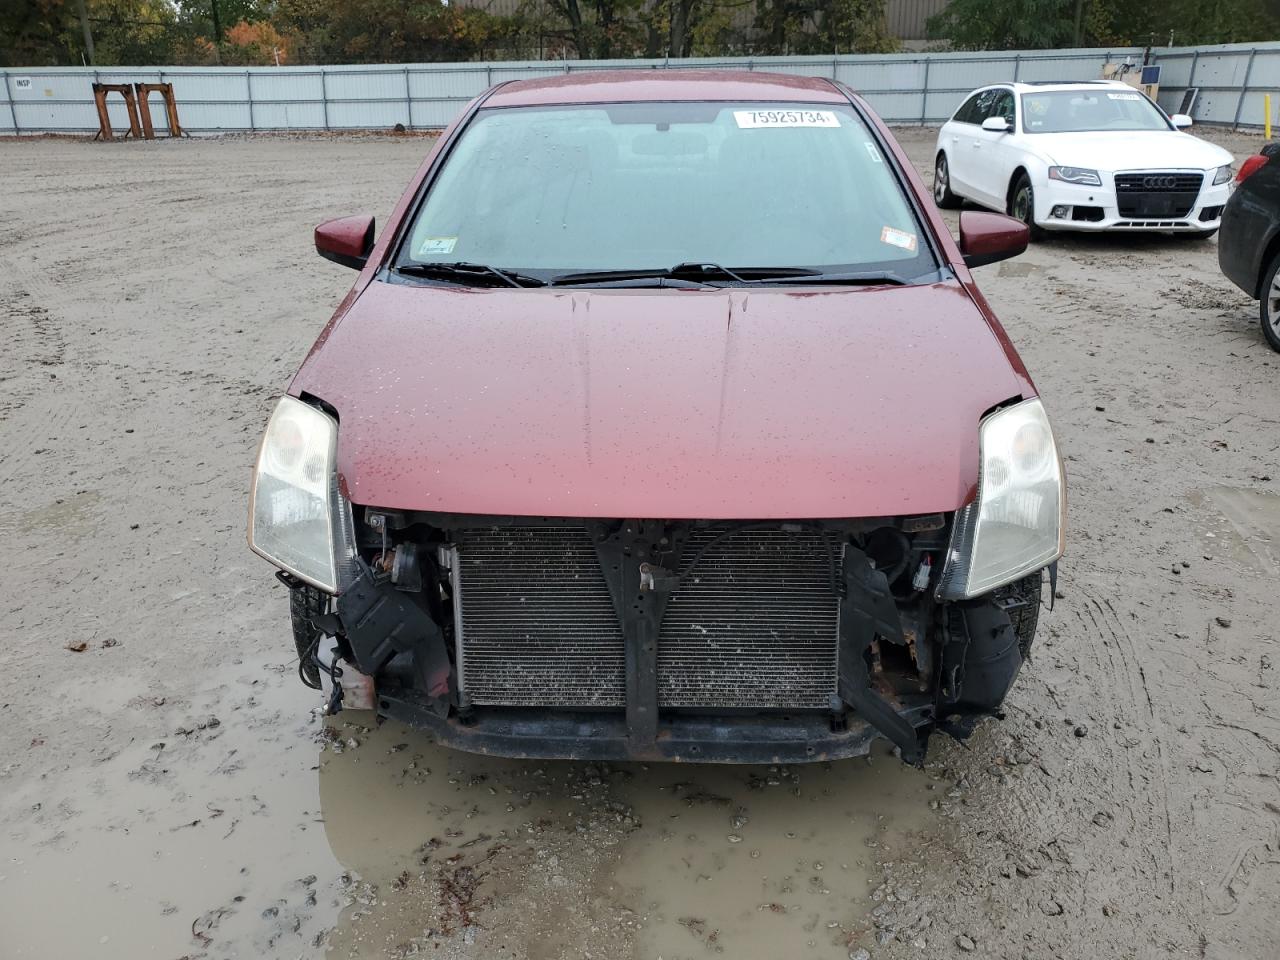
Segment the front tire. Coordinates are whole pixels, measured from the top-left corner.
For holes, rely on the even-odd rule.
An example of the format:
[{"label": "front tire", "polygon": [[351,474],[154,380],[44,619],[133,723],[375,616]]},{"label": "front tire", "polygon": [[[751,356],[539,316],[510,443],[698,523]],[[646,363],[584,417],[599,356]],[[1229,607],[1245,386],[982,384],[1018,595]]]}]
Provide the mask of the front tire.
[{"label": "front tire", "polygon": [[1009,617],[1018,640],[1019,650],[1024,661],[1030,658],[1031,649],[1037,629],[1041,604],[1043,572],[1038,571],[998,590],[997,594]]},{"label": "front tire", "polygon": [[962,199],[952,192],[950,185],[948,161],[945,152],[939,152],[936,160],[934,182],[934,194],[935,204],[941,209],[959,209],[962,205]]},{"label": "front tire", "polygon": [[1259,310],[1261,327],[1265,338],[1272,349],[1280,353],[1280,254],[1276,254],[1264,273],[1260,293],[1260,306]]},{"label": "front tire", "polygon": [[314,617],[324,614],[328,608],[328,597],[314,588],[307,586],[298,586],[290,590],[290,611],[295,645],[299,660],[299,675],[304,685],[317,690],[321,688],[320,670],[312,658],[324,634],[313,623]]},{"label": "front tire", "polygon": [[1042,240],[1046,232],[1036,224],[1034,218],[1035,203],[1034,192],[1029,176],[1023,171],[1016,179],[1009,195],[1007,210],[1008,215],[1020,220],[1028,226],[1031,240]]}]

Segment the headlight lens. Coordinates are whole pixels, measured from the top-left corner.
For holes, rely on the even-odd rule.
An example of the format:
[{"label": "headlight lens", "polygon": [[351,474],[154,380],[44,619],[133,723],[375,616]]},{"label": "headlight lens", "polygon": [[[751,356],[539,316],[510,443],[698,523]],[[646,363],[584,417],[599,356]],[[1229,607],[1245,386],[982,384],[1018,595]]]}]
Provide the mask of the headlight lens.
[{"label": "headlight lens", "polygon": [[979,596],[1044,567],[1062,555],[1065,496],[1063,472],[1051,427],[1040,400],[1033,399],[993,413],[980,426],[981,469],[977,499],[958,513],[938,594],[947,600]]},{"label": "headlight lens", "polygon": [[322,590],[336,594],[339,584],[339,569],[352,541],[349,509],[337,489],[335,462],[337,423],[323,412],[293,397],[282,396],[270,418],[261,445],[250,492],[249,543],[253,551],[289,573]]},{"label": "headlight lens", "polygon": [[1233,178],[1233,170],[1232,165],[1228,164],[1216,168],[1212,184],[1217,185],[1227,182]]},{"label": "headlight lens", "polygon": [[1048,173],[1049,178],[1069,183],[1080,185],[1101,186],[1101,181],[1098,172],[1092,169],[1063,166],[1050,166]]}]

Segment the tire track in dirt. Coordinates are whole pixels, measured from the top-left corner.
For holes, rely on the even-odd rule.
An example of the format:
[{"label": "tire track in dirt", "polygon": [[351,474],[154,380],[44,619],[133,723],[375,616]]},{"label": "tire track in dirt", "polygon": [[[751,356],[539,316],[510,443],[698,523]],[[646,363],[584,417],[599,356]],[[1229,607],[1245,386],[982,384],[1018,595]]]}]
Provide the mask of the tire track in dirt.
[{"label": "tire track in dirt", "polygon": [[[1101,603],[1096,596],[1088,596],[1088,601],[1097,611],[1104,629],[1116,643],[1130,691],[1129,704],[1137,707],[1137,716],[1132,719],[1154,746],[1156,753],[1156,769],[1159,775],[1160,787],[1158,800],[1163,817],[1165,832],[1165,860],[1161,866],[1168,879],[1170,892],[1176,892],[1177,869],[1173,839],[1172,817],[1170,811],[1170,791],[1169,773],[1161,736],[1169,729],[1168,724],[1160,725],[1160,729],[1155,729],[1158,723],[1151,694],[1135,643],[1108,597],[1103,596]],[[1145,719],[1141,706],[1146,703]]]}]

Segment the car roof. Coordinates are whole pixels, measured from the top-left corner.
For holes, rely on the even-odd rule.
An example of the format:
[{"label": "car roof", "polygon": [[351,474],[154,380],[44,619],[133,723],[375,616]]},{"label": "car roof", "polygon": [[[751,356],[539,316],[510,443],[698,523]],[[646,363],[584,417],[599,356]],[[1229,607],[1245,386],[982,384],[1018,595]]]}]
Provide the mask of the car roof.
[{"label": "car roof", "polygon": [[983,90],[998,87],[1010,89],[1016,92],[1044,91],[1105,88],[1136,89],[1120,80],[1037,80],[1035,81],[1010,81],[995,83],[974,89],[971,94]]},{"label": "car roof", "polygon": [[497,87],[484,104],[499,107],[651,101],[749,101],[811,103],[848,103],[848,97],[829,79],[749,71],[699,70],[620,70],[616,71],[586,71],[511,82]]}]

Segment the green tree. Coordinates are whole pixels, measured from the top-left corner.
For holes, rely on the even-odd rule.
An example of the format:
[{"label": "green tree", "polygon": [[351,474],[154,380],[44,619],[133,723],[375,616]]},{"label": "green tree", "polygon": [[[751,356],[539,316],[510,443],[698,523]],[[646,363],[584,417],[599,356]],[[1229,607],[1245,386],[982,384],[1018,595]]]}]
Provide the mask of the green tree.
[{"label": "green tree", "polygon": [[953,0],[944,10],[928,20],[927,27],[930,38],[949,40],[954,48],[972,50],[1037,49],[1070,46],[1075,32],[1075,0]]},{"label": "green tree", "polygon": [[888,32],[885,19],[885,0],[757,0],[755,24],[758,36],[753,51],[764,54],[800,54],[878,52],[893,52],[900,45]]},{"label": "green tree", "polygon": [[1156,5],[1147,0],[954,0],[940,13],[927,22],[930,38],[949,40],[956,49],[1039,49],[1074,46],[1169,44],[1186,45],[1270,40],[1280,36],[1280,0],[1171,0]]},{"label": "green tree", "polygon": [[[577,56],[583,59],[606,59],[616,57],[633,57],[646,52],[646,26],[643,15],[642,0],[546,0],[546,20],[543,25],[552,33],[565,35]],[[651,29],[654,22],[651,15],[649,23]]]},{"label": "green tree", "polygon": [[84,43],[75,39],[73,32],[77,22],[72,4],[61,0],[19,0],[13,3],[0,3],[0,66],[49,65],[79,63],[79,52]]},{"label": "green tree", "polygon": [[276,0],[271,20],[274,27],[287,39],[295,63],[344,63],[423,62],[447,60],[469,60],[511,40],[514,26],[508,18],[496,17],[480,9],[459,7],[431,0]]},{"label": "green tree", "polygon": [[[126,65],[174,62],[177,20],[174,8],[164,0],[12,0],[0,4],[0,66],[77,65],[88,62],[104,65]],[[83,31],[85,20],[93,37],[92,54]]]}]

